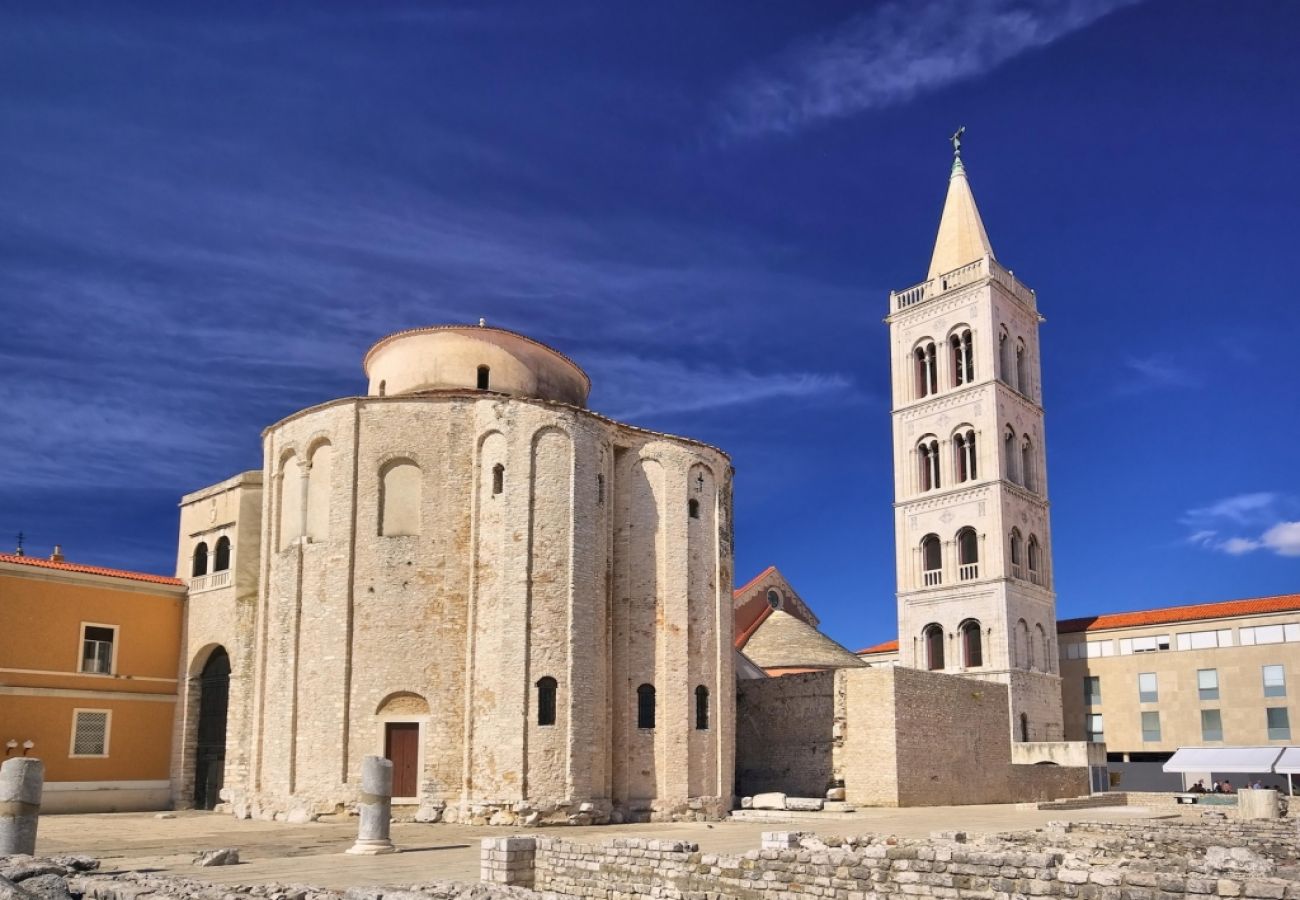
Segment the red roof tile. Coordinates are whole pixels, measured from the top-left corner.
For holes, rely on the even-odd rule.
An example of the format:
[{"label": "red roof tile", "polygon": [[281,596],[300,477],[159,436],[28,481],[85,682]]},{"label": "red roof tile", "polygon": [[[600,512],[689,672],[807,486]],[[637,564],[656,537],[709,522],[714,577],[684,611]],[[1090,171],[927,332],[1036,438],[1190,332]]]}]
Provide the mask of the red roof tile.
[{"label": "red roof tile", "polygon": [[167,576],[64,562],[58,562],[42,558],[4,554],[0,554],[0,562],[95,575],[166,585],[183,586],[184,582],[179,579]]},{"label": "red roof tile", "polygon": [[1211,619],[1248,615],[1255,615],[1300,610],[1300,593],[1272,597],[1247,599],[1098,615],[1057,621],[1057,633],[1073,633]]},{"label": "red roof tile", "polygon": [[893,652],[899,651],[899,643],[897,639],[887,641],[855,652],[859,655]]},{"label": "red roof tile", "polygon": [[733,590],[733,598],[738,598],[749,590],[762,579],[774,571],[776,567],[773,565],[768,567],[761,572],[744,585]]},{"label": "red roof tile", "polygon": [[738,650],[742,650],[756,631],[770,616],[775,609],[769,605],[765,605],[762,610],[752,623],[742,632],[734,636],[734,648]]}]

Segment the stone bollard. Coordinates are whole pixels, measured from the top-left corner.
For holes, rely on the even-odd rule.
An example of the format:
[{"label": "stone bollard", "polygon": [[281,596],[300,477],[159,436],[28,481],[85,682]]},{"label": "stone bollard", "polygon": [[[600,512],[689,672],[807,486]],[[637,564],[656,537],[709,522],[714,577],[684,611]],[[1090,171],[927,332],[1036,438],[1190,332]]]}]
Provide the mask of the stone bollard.
[{"label": "stone bollard", "polygon": [[359,810],[360,814],[358,840],[346,853],[361,855],[375,855],[396,852],[390,838],[391,805],[393,774],[393,763],[384,757],[366,756],[363,761]]},{"label": "stone bollard", "polygon": [[10,758],[0,765],[0,856],[18,854],[34,855],[44,776],[43,763],[36,758]]},{"label": "stone bollard", "polygon": [[1237,792],[1238,798],[1238,818],[1245,820],[1268,819],[1280,819],[1280,810],[1277,791],[1269,789],[1241,789]]}]

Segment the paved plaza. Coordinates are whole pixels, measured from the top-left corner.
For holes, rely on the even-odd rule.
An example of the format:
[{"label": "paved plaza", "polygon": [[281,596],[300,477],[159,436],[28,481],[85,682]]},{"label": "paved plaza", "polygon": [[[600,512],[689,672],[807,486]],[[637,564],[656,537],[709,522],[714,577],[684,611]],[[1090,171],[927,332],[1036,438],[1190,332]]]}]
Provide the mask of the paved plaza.
[{"label": "paved plaza", "polygon": [[[151,813],[88,814],[47,816],[41,820],[37,855],[84,854],[101,859],[103,871],[149,870],[171,872],[220,884],[302,883],[340,890],[363,884],[407,884],[437,879],[478,880],[480,839],[517,833],[507,829],[450,825],[394,824],[392,837],[402,852],[376,858],[345,855],[356,836],[356,820],[296,825],[237,819],[223,814],[186,811],[164,820]],[[594,844],[618,836],[697,842],[705,852],[738,853],[758,848],[762,831],[803,830],[829,835],[878,833],[921,838],[933,831],[960,829],[974,834],[1040,828],[1050,821],[1108,820],[1150,817],[1153,811],[1138,806],[1064,812],[1015,809],[1014,805],[898,809],[867,809],[833,821],[668,823],[545,829],[546,834]],[[231,867],[195,868],[191,859],[196,851],[221,847],[239,848],[242,863]]]}]

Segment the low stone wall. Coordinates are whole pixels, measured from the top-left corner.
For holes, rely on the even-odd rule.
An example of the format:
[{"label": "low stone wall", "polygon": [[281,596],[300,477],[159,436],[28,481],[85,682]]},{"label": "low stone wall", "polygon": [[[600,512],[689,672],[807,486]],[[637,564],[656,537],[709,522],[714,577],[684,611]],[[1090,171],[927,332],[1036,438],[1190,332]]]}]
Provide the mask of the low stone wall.
[{"label": "low stone wall", "polygon": [[1087,768],[1052,765],[1010,765],[1009,792],[1012,800],[1016,802],[1041,802],[1060,798],[1083,797],[1088,796],[1090,788]]}]

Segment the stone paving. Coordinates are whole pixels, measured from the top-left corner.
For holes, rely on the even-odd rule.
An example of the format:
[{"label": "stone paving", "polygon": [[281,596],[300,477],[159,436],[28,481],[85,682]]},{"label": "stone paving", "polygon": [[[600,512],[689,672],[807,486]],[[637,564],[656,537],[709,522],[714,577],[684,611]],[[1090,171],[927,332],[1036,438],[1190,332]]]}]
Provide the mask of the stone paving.
[{"label": "stone paving", "polygon": [[[85,854],[102,860],[103,871],[168,871],[215,884],[303,883],[339,890],[361,885],[408,884],[435,879],[478,880],[481,838],[506,836],[516,831],[494,828],[450,825],[393,824],[391,837],[401,853],[370,857],[344,854],[357,838],[357,820],[290,825],[201,812],[179,812],[164,820],[151,813],[130,813],[46,816],[41,819],[37,847],[38,855]],[[758,848],[762,832],[786,828],[839,836],[871,832],[921,838],[934,831],[958,829],[974,834],[1041,828],[1051,821],[1079,821],[1178,816],[1169,810],[1127,807],[1061,812],[1016,809],[1013,805],[865,810],[824,823],[800,822],[786,826],[767,822],[664,823],[546,829],[543,833],[568,840],[594,843],[620,836],[695,842],[707,853],[741,853]],[[191,863],[196,851],[221,847],[238,848],[242,862],[230,867],[196,868]]]}]

